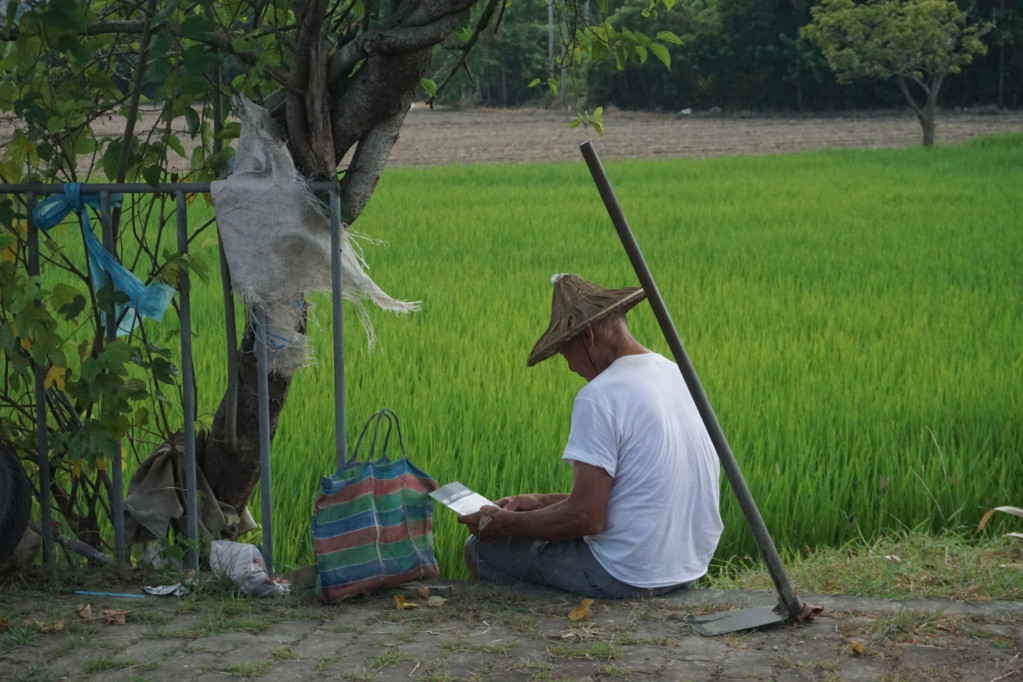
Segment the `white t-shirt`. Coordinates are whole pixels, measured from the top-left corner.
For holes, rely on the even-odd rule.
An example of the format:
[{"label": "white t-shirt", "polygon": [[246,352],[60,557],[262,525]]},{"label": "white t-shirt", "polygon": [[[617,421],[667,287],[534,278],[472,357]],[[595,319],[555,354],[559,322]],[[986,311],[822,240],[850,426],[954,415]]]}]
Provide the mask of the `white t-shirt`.
[{"label": "white t-shirt", "polygon": [[573,405],[571,432],[562,458],[603,468],[613,477],[605,531],[585,538],[596,559],[615,579],[640,588],[662,587],[695,580],[706,573],[723,528],[719,510],[720,464],[710,437],[677,365],[655,352],[621,357],[580,390]]}]

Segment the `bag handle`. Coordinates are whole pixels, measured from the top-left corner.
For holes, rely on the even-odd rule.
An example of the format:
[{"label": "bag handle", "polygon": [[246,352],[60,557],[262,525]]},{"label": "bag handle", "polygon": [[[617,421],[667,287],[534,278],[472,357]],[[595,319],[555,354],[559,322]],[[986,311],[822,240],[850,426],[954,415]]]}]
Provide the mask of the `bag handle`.
[{"label": "bag handle", "polygon": [[386,419],[386,430],[382,433],[383,440],[377,460],[382,461],[388,461],[387,453],[392,431],[396,431],[402,457],[405,457],[405,449],[399,421],[397,416],[390,408],[384,407],[368,419],[361,432],[352,455],[349,459],[349,463],[354,463],[358,458],[363,440],[372,425],[373,433],[370,443],[366,461],[372,461],[377,452],[377,443],[381,435],[381,424]]}]

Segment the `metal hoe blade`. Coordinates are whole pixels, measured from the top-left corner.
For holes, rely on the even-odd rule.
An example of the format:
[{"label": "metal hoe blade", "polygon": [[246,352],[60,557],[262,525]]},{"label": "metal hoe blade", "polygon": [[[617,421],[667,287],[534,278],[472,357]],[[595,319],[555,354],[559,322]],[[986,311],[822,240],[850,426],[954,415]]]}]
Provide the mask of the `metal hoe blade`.
[{"label": "metal hoe blade", "polygon": [[788,619],[784,613],[779,613],[779,607],[772,607],[762,606],[732,611],[714,613],[690,618],[689,623],[702,635],[711,636],[744,630],[754,629],[783,622]]},{"label": "metal hoe blade", "polygon": [[630,228],[592,144],[588,141],[581,144],[581,150],[611,219],[623,244],[667,342],[680,369],[714,445],[723,469],[741,508],[781,600],[776,607],[766,607],[727,612],[713,617],[703,616],[691,620],[701,634],[715,634],[759,627],[792,619],[812,618],[819,609],[806,607],[795,593],[779,556],[696,373]]}]

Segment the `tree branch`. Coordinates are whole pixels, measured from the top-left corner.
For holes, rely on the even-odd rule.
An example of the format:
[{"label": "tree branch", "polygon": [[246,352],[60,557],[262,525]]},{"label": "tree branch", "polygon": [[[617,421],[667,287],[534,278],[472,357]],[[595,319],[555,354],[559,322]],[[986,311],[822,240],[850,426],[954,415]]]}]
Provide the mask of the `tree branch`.
[{"label": "tree branch", "polygon": [[[470,38],[459,50],[461,54],[457,62],[449,71],[447,77],[437,86],[437,92],[442,91],[466,62],[469,55],[477,43],[482,33],[489,25],[496,8],[500,5],[503,15],[505,4],[499,0],[489,0],[488,4],[481,15]],[[433,95],[428,101],[431,107],[437,95]]]},{"label": "tree branch", "polygon": [[[285,118],[288,136],[288,144],[297,168],[308,178],[325,179],[333,175],[334,165],[328,159],[330,155],[323,152],[321,145],[328,144],[327,149],[331,148],[327,121],[326,92],[324,77],[326,57],[321,30],[327,0],[297,0],[293,3],[298,21],[298,32],[293,62],[286,87],[286,103]],[[322,139],[322,135],[328,135],[327,139]]]},{"label": "tree branch", "polygon": [[[138,117],[138,113],[144,82],[146,69],[140,66],[148,61],[149,49],[152,33],[148,21],[143,21],[144,26],[139,43],[139,65],[135,70],[129,104],[129,108],[122,140],[117,169],[116,182],[122,184],[125,180],[135,126]],[[155,0],[149,0],[144,16],[149,17],[155,10]],[[121,208],[117,207],[115,215],[119,216]],[[114,226],[118,224],[120,220],[114,219]]]},{"label": "tree branch", "polygon": [[399,110],[373,127],[357,145],[351,162],[340,184],[340,196],[350,214],[350,222],[359,216],[367,204],[377,185],[388,160],[390,153],[399,136],[399,132],[411,104],[412,94],[410,90]]},{"label": "tree branch", "polygon": [[[331,56],[328,66],[327,83],[332,84],[346,77],[360,60],[366,58],[370,53],[395,55],[431,48],[444,40],[450,33],[459,15],[474,4],[476,0],[460,0],[453,2],[440,15],[421,17],[421,12],[416,12],[401,24],[376,31],[367,31],[345,45]],[[420,23],[414,23],[418,18]]]}]

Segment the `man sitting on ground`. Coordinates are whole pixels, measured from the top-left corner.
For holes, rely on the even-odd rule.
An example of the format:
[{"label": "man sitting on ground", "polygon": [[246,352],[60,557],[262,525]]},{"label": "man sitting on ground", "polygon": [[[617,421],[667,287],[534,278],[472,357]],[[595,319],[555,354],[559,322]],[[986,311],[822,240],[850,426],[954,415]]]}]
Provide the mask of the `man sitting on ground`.
[{"label": "man sitting on ground", "polygon": [[546,585],[587,597],[621,598],[661,594],[688,585],[706,573],[723,528],[719,512],[719,459],[677,364],[639,344],[629,332],[624,314],[646,297],[642,288],[606,289],[574,275],[555,275],[551,321],[526,362],[530,367],[559,353],[566,358],[569,368],[587,381],[574,400],[569,438],[562,457],[573,465],[573,484],[570,494],[515,494],[471,514],[457,517],[472,533],[464,549],[466,564],[474,577],[505,583],[524,582]]}]

